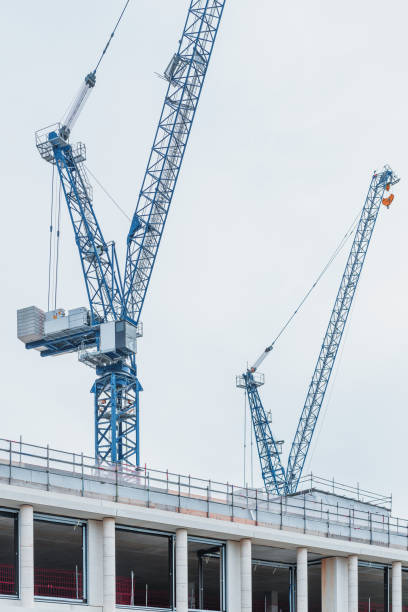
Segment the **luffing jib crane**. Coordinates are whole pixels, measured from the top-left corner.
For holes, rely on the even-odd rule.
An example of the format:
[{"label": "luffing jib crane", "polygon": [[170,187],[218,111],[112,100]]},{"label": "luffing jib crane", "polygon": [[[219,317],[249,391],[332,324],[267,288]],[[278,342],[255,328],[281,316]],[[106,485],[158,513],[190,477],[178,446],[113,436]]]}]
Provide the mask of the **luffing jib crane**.
[{"label": "luffing jib crane", "polygon": [[[95,456],[99,462],[116,462],[139,466],[139,394],[141,390],[136,367],[136,340],[141,334],[140,316],[201,93],[223,12],[225,0],[190,0],[187,17],[178,48],[164,74],[168,84],[163,107],[140,193],[127,238],[127,253],[123,278],[120,271],[114,243],[105,240],[96,216],[92,200],[92,191],[84,164],[86,155],[84,143],[70,144],[69,139],[74,124],[90,92],[95,85],[97,68],[86,76],[84,83],[64,123],[49,127],[36,134],[36,144],[41,157],[56,168],[67,205],[77,244],[90,309],[78,308],[67,313],[57,308],[46,313],[35,307],[18,310],[18,337],[25,342],[26,348],[39,350],[43,357],[78,351],[80,360],[96,369],[97,378],[93,386],[95,419]],[[102,58],[130,0],[128,0],[101,57]]]},{"label": "luffing jib crane", "polygon": [[350,252],[324,338],[289,455],[287,469],[283,467],[281,459],[281,442],[274,440],[270,420],[263,406],[258,388],[265,382],[262,374],[257,373],[258,368],[273,348],[274,344],[269,345],[253,365],[237,379],[237,386],[246,390],[265,488],[269,492],[277,494],[288,494],[296,492],[318,419],[338,351],[360,277],[381,204],[388,208],[394,199],[393,193],[385,197],[386,192],[399,181],[399,177],[387,165],[380,173],[374,172],[358,224]]}]

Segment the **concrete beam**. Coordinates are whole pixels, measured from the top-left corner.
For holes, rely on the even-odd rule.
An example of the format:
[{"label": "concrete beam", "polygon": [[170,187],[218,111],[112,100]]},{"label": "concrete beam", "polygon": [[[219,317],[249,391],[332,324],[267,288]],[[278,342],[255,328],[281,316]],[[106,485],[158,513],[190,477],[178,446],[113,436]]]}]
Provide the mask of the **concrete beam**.
[{"label": "concrete beam", "polygon": [[308,552],[306,547],[297,548],[297,612],[308,612]]},{"label": "concrete beam", "polygon": [[177,612],[188,612],[188,538],[186,529],[178,529],[176,533],[176,608]]},{"label": "concrete beam", "polygon": [[180,513],[154,508],[147,508],[125,503],[78,496],[56,491],[48,491],[12,485],[1,484],[0,506],[17,508],[21,505],[32,505],[36,511],[76,518],[102,520],[104,516],[119,516],[122,524],[165,531],[175,531],[179,528],[186,528],[191,535],[228,540],[250,538],[254,544],[282,548],[291,548],[304,547],[323,556],[341,556],[358,555],[359,559],[379,563],[391,563],[395,561],[402,561],[404,565],[408,565],[408,551],[397,548],[335,538],[323,535],[305,534],[301,531],[281,529],[262,525],[256,526],[230,521],[193,515],[184,512]]}]

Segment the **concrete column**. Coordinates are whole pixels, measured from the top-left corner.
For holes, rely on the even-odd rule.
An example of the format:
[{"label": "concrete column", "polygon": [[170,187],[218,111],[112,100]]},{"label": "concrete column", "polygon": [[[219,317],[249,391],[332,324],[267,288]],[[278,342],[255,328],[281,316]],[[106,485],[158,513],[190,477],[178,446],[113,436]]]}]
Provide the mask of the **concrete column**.
[{"label": "concrete column", "polygon": [[107,517],[103,519],[103,612],[114,612],[116,603],[116,566],[115,553],[115,519]]},{"label": "concrete column", "polygon": [[176,608],[177,612],[188,612],[188,544],[187,529],[178,529],[176,532]]},{"label": "concrete column", "polygon": [[103,526],[102,521],[92,520],[88,520],[87,529],[87,546],[88,566],[87,581],[88,583],[87,598],[89,606],[102,607],[103,603],[103,583],[104,579],[103,568]]},{"label": "concrete column", "polygon": [[322,607],[322,612],[343,612],[348,610],[348,559],[341,557],[335,557],[322,560],[321,581]]},{"label": "concrete column", "polygon": [[392,612],[402,612],[402,562],[393,562],[392,565]]},{"label": "concrete column", "polygon": [[297,612],[308,612],[308,565],[307,563],[308,559],[308,555],[307,548],[298,548],[297,551]]},{"label": "concrete column", "polygon": [[348,612],[358,612],[358,555],[352,555],[348,557]]},{"label": "concrete column", "polygon": [[29,505],[23,505],[20,507],[19,520],[20,549],[20,595],[22,607],[27,608],[33,606],[34,592],[34,566],[33,543],[33,507]]},{"label": "concrete column", "polygon": [[250,539],[243,539],[240,543],[240,563],[241,585],[241,612],[252,612],[252,545]]},{"label": "concrete column", "polygon": [[241,590],[240,586],[241,580],[241,570],[240,547],[241,546],[239,541],[227,541],[226,546],[226,609],[229,611],[241,611]]}]

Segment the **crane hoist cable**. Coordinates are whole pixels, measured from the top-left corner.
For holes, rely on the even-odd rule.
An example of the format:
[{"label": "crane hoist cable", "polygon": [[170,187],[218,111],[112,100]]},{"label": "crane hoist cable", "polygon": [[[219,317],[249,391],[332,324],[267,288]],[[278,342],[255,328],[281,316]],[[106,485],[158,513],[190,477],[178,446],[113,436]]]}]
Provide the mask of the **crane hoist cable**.
[{"label": "crane hoist cable", "polygon": [[359,219],[360,215],[360,210],[349,227],[349,228],[323,268],[310,288],[306,293],[296,308],[283,326],[270,345],[267,346],[263,352],[254,363],[252,367],[248,368],[249,372],[253,373],[257,370],[268,354],[268,353],[272,351],[276,342],[286,330],[299,312],[311,294],[337,257],[340,253],[352,235]]},{"label": "crane hoist cable", "polygon": [[[103,49],[93,70],[85,77],[84,82],[75,98],[63,115],[67,117],[62,123],[60,130],[60,135],[64,140],[68,140],[71,130],[79,115],[90,93],[96,82],[96,73],[107,51],[131,0],[127,0]],[[58,225],[56,239],[53,234],[54,228],[53,218],[54,210],[54,167],[53,165],[52,180],[51,213],[50,228],[49,262],[48,285],[48,309],[49,311],[53,295],[54,309],[56,309],[58,278],[59,256],[60,228],[61,200],[61,188],[60,186],[57,220]],[[129,216],[125,213],[95,177],[88,169],[88,170],[101,188],[123,214],[129,219]]]},{"label": "crane hoist cable", "polygon": [[51,189],[51,195],[50,218],[50,223],[49,230],[50,228],[49,246],[49,254],[48,277],[48,286],[47,309],[49,312],[50,308],[51,285],[52,281],[52,261],[53,239],[53,226],[54,204],[54,189],[55,171],[55,167],[53,164],[52,168]]},{"label": "crane hoist cable", "polygon": [[66,119],[62,122],[62,126],[60,129],[60,135],[64,140],[68,140],[72,129],[85,103],[96,83],[96,73],[110,45],[120,23],[131,0],[127,0],[102,52],[93,70],[86,75],[83,83],[78,93],[66,114]]},{"label": "crane hoist cable", "polygon": [[95,175],[90,169],[88,165],[84,164],[85,168],[108,198],[122,214],[128,221],[132,221],[130,217],[119,204],[102,184]]}]

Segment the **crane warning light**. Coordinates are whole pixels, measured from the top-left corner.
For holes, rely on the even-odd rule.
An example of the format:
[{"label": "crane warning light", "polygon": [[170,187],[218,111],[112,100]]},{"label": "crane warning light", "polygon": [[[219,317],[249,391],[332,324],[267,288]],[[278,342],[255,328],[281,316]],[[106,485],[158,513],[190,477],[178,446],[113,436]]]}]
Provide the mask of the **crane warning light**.
[{"label": "crane warning light", "polygon": [[390,194],[390,196],[386,198],[383,198],[382,203],[382,204],[388,208],[389,208],[394,199],[394,195],[392,194]]}]

